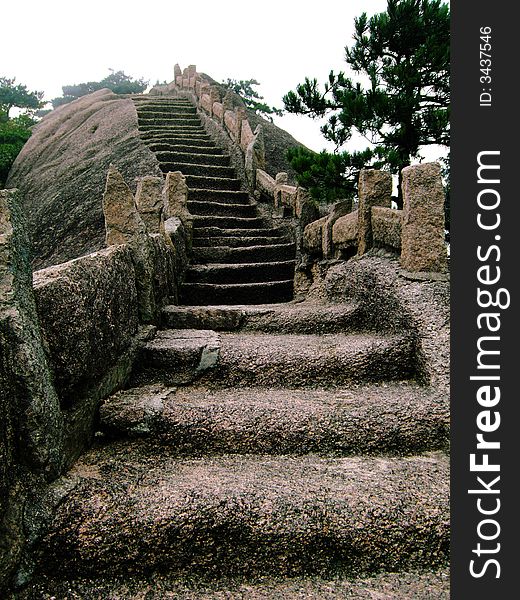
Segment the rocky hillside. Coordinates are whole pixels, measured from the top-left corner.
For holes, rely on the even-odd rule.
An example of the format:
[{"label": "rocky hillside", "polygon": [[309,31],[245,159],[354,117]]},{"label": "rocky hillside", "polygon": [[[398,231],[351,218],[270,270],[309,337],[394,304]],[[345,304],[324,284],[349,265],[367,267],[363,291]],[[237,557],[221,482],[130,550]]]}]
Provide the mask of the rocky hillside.
[{"label": "rocky hillside", "polygon": [[40,268],[65,261],[104,247],[104,225],[102,209],[102,197],[109,164],[114,162],[129,184],[133,184],[136,177],[151,174],[160,175],[156,159],[140,139],[137,128],[137,116],[131,99],[123,99],[108,90],[100,90],[53,111],[40,122],[15,162],[9,176],[6,187],[17,187],[21,192],[32,238],[35,268]]},{"label": "rocky hillside", "polygon": [[[139,136],[136,110],[131,98],[122,98],[105,89],[83,97],[50,113],[35,128],[34,132],[15,162],[9,176],[6,187],[20,189],[28,221],[34,256],[33,267],[37,269],[60,263],[102,248],[104,244],[104,225],[101,205],[106,176],[110,162],[115,164],[134,191],[137,177],[161,174],[158,161]],[[299,143],[287,133],[253,114],[251,124],[256,126],[256,119],[264,125],[267,161],[267,170],[273,175],[280,171],[291,171],[285,159],[286,148]]]}]

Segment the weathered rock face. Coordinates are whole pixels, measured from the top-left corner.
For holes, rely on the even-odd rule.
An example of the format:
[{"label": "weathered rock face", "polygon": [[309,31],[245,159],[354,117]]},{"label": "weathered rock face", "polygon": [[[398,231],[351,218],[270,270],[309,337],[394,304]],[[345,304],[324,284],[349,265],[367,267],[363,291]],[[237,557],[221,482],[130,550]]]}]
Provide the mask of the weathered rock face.
[{"label": "weathered rock face", "polygon": [[115,363],[118,358],[128,347],[131,339],[137,330],[137,296],[134,266],[130,250],[123,246],[115,246],[82,258],[36,272],[34,278],[34,287],[39,316],[49,353],[53,360],[54,378],[63,407],[70,407],[100,377],[106,372],[107,366]]},{"label": "weathered rock face", "polygon": [[29,490],[34,491],[46,478],[50,479],[59,472],[62,461],[62,422],[58,400],[52,382],[41,340],[32,288],[31,272],[27,254],[27,239],[17,193],[11,191],[0,191],[0,593],[18,560],[24,545],[27,521],[23,522],[25,499]]},{"label": "weathered rock face", "polygon": [[50,113],[35,128],[34,132],[15,162],[5,187],[20,189],[34,251],[34,267],[38,269],[72,259],[104,247],[105,234],[102,207],[102,200],[106,176],[110,163],[114,163],[135,192],[135,178],[150,175],[161,175],[156,156],[145,146],[139,137],[135,107],[131,99],[124,99],[105,89],[81,98]]},{"label": "weathered rock face", "polygon": [[292,182],[296,182],[296,174],[286,157],[287,152],[290,148],[297,147],[305,147],[287,132],[259,116],[251,111],[247,111],[247,117],[254,132],[259,125],[262,125],[263,135],[263,141],[265,149],[265,170],[274,178],[278,172],[286,172]]},{"label": "weathered rock face", "polygon": [[366,257],[350,261],[334,261],[318,263],[315,280],[309,294],[309,298],[324,298],[333,302],[343,302],[356,299],[362,307],[366,326],[379,331],[402,328],[415,331],[417,348],[416,365],[420,380],[424,383],[445,391],[449,388],[450,291],[448,281],[422,281],[412,280],[402,277],[397,258],[380,258],[373,248]]}]

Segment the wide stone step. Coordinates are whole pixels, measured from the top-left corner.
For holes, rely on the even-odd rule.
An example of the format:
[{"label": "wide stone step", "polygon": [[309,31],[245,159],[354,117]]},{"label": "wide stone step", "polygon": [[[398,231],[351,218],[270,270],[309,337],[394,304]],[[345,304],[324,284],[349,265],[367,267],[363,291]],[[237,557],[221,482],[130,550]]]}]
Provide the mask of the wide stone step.
[{"label": "wide stone step", "polygon": [[[238,229],[235,228],[227,229],[214,226],[202,227],[198,226],[193,229],[193,240],[198,244],[198,239],[206,239],[210,237],[227,237],[235,239],[238,236],[245,238],[253,236],[264,237],[271,237],[274,239],[273,243],[280,243],[285,240],[284,232],[275,228],[260,228],[254,229],[250,228]],[[231,239],[229,246],[234,245]],[[207,244],[199,244],[204,246]],[[190,193],[190,197],[192,197],[191,192]]]},{"label": "wide stone step", "polygon": [[218,284],[241,283],[252,283],[266,281],[288,280],[294,277],[295,260],[290,261],[261,263],[225,264],[193,265],[186,270],[185,283],[211,283]]},{"label": "wide stone step", "polygon": [[197,189],[224,190],[240,190],[241,184],[240,180],[236,178],[212,177],[192,175],[187,175],[186,178],[187,184],[189,188]]},{"label": "wide stone step", "polygon": [[217,390],[195,387],[169,387],[154,385],[139,387],[120,392],[108,399],[102,406],[100,412],[101,430],[113,437],[147,438],[168,445],[180,454],[313,454],[339,456],[362,454],[414,454],[426,451],[449,449],[449,399],[414,384],[397,382],[366,386],[339,388],[333,391],[320,389],[250,388],[236,388]]},{"label": "wide stone step", "polygon": [[162,327],[174,329],[198,329],[222,331],[261,331],[275,333],[343,333],[361,331],[364,327],[364,314],[363,307],[356,303],[324,304],[307,302],[260,305],[228,306],[185,306],[169,305],[163,309],[161,319]]},{"label": "wide stone step", "polygon": [[157,451],[153,445],[127,442],[113,444],[87,452],[66,476],[53,485],[53,497],[59,499],[47,533],[39,547],[39,572],[60,576],[146,575],[154,571],[185,575],[218,577],[290,576],[308,574],[353,576],[384,570],[436,569],[447,564],[449,551],[449,460],[440,454],[400,458],[344,458],[245,456],[178,458]]},{"label": "wide stone step", "polygon": [[132,100],[144,103],[167,104],[174,104],[194,106],[187,98],[180,98],[176,96],[172,95],[141,94],[132,95]]},{"label": "wide stone step", "polygon": [[247,203],[249,200],[249,192],[238,190],[229,190],[207,189],[194,188],[190,187],[189,194],[190,200],[223,203],[230,203],[234,204]]},{"label": "wide stone step", "polygon": [[[195,216],[193,220],[195,234],[195,228],[201,227],[204,228],[212,227],[210,228],[231,229],[259,229],[263,227],[263,220],[257,217],[253,218],[225,217],[217,216]],[[193,198],[190,189],[189,197]]]},{"label": "wide stone step", "polygon": [[193,247],[218,247],[222,246],[235,247],[247,247],[263,245],[270,245],[285,242],[289,242],[290,238],[268,237],[257,237],[237,235],[229,236],[211,237],[195,237],[193,240]]},{"label": "wide stone step", "polygon": [[295,258],[295,246],[293,242],[284,243],[246,247],[228,247],[224,246],[208,248],[209,247],[199,247],[193,248],[192,255],[193,262],[206,263],[210,262],[219,263],[235,263],[258,262],[265,262],[291,260]]},{"label": "wide stone step", "polygon": [[153,149],[159,161],[175,163],[192,166],[195,165],[210,165],[214,167],[229,167],[230,159],[229,155],[225,155],[213,153],[206,153],[195,147],[196,152],[177,152],[173,151],[166,145],[157,144]]},{"label": "wide stone step", "polygon": [[192,201],[188,200],[187,205],[188,209],[192,215],[206,215],[229,216],[233,216],[249,218],[255,217],[256,213],[256,206],[249,204],[238,204],[207,202]]},{"label": "wide stone step", "polygon": [[[217,178],[221,179],[222,178],[230,179],[235,178],[235,168],[228,166],[224,166],[214,165],[210,163],[203,162],[195,163],[187,163],[168,161],[157,155],[161,168],[166,167],[174,167],[174,170],[180,171],[185,175],[191,175],[203,177]],[[220,159],[225,157],[216,157]]]},{"label": "wide stone step", "polygon": [[[181,367],[186,345],[196,343],[190,336],[196,335],[199,345],[205,347],[204,330],[181,330],[160,330],[155,339],[145,344],[141,353],[135,381],[141,383],[159,383],[170,385],[198,380],[212,386],[313,387],[318,386],[333,387],[345,384],[404,380],[412,378],[415,373],[415,344],[413,336],[405,333],[395,334],[360,333],[350,334],[277,334],[241,332],[237,333],[219,333],[209,332],[212,359],[206,371],[198,367],[195,371]],[[181,291],[190,286],[210,286],[210,284],[184,284]]]},{"label": "wide stone step", "polygon": [[[155,142],[157,143],[148,144],[151,150],[157,153],[161,152],[168,153],[169,157],[165,156],[165,160],[169,160],[173,162],[178,160],[181,161],[192,160],[193,163],[200,156],[203,161],[206,157],[219,160],[229,161],[229,155],[223,155],[221,149],[217,147],[209,147],[211,146],[202,147],[195,145],[186,145],[179,143],[172,144],[161,142]],[[215,163],[216,164],[228,164],[227,162]],[[173,147],[175,151],[171,151]]]},{"label": "wide stone step", "polygon": [[131,600],[142,598],[149,600],[162,600],[169,598],[180,600],[303,600],[337,600],[341,598],[349,599],[450,600],[450,574],[448,569],[429,570],[393,573],[380,573],[371,577],[348,578],[334,577],[329,579],[316,576],[269,580],[263,577],[261,583],[245,582],[180,580],[172,576],[157,573],[140,578],[126,573],[120,576],[68,579],[42,577],[37,579],[17,595],[17,600],[40,600],[50,598],[80,598],[84,600],[112,599]]},{"label": "wide stone step", "polygon": [[293,279],[285,281],[266,282],[243,284],[210,284],[186,283],[181,286],[180,293],[180,303],[186,305],[211,305],[216,304],[237,305],[259,303],[269,303],[290,302],[293,297]]}]

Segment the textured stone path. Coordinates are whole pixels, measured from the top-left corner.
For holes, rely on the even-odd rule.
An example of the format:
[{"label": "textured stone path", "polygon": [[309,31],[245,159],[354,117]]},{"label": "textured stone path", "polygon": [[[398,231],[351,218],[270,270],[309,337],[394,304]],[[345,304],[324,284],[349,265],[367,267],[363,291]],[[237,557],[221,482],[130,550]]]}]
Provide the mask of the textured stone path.
[{"label": "textured stone path", "polygon": [[[449,585],[446,569],[449,558],[449,404],[445,392],[417,383],[418,342],[413,333],[390,324],[375,332],[366,326],[366,307],[355,304],[271,303],[278,297],[267,290],[278,281],[255,280],[259,263],[237,259],[234,249],[248,253],[260,248],[266,275],[274,262],[283,268],[282,255],[270,256],[267,249],[278,247],[272,230],[231,229],[228,238],[250,239],[250,247],[224,245],[224,230],[206,226],[197,229],[199,261],[206,247],[231,259],[227,262],[192,265],[184,297],[198,305],[166,306],[158,334],[142,347],[127,388],[107,399],[100,409],[98,441],[48,493],[49,529],[35,550],[36,580],[18,597],[22,600],[80,598],[278,599],[315,598],[448,599]],[[188,138],[204,145],[204,156],[219,156],[215,168],[228,168],[199,126],[189,105],[165,99],[140,105],[140,119],[155,150],[168,153],[168,166],[176,160],[161,139],[175,140],[170,123],[177,118],[186,135],[180,136],[183,164],[192,165]],[[163,122],[156,115],[149,126],[141,116],[156,113],[160,102],[164,102]]]},{"label": "textured stone path", "polygon": [[181,303],[186,305],[266,303],[289,301],[292,297],[292,284],[295,262],[295,244],[275,229],[269,228],[258,215],[257,208],[241,185],[230,160],[205,131],[193,105],[188,100],[144,96],[135,98],[141,135],[157,157],[162,171],[182,171],[189,189],[188,208],[194,219],[192,265],[188,270],[181,291]]}]

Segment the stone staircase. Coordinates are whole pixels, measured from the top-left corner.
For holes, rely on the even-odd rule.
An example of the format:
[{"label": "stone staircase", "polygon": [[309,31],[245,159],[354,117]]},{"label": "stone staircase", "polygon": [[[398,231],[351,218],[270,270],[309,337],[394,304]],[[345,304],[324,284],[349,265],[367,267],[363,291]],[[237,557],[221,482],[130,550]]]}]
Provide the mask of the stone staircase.
[{"label": "stone staircase", "polygon": [[268,227],[258,215],[257,208],[241,185],[230,162],[230,155],[225,155],[205,131],[193,105],[187,100],[155,96],[138,96],[133,98],[137,108],[139,129],[144,140],[156,155],[162,172],[181,171],[185,177],[189,189],[188,209],[194,218],[192,263],[187,272],[180,294],[181,303],[189,305],[226,304],[267,303],[288,301],[292,298],[295,258],[295,244],[276,229]]},{"label": "stone staircase", "polygon": [[38,548],[38,577],[22,598],[285,598],[407,598],[411,600],[449,598],[446,567],[449,550],[448,406],[444,395],[415,381],[415,338],[407,331],[370,332],[364,325],[363,308],[357,304],[319,304],[305,303],[235,306],[169,306],[163,310],[163,328],[143,346],[128,388],[112,396],[102,406],[97,444],[79,460],[69,473],[54,485],[49,503],[54,507],[47,534]]}]

